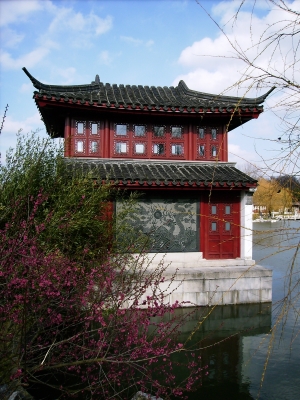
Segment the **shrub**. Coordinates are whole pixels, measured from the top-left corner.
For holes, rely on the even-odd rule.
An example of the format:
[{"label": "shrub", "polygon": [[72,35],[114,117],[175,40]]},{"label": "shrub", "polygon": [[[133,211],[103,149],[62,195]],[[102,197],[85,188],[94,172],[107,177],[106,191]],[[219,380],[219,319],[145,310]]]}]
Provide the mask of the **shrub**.
[{"label": "shrub", "polygon": [[[90,398],[94,396],[127,398],[138,390],[151,392],[159,396],[172,394],[180,397],[185,390],[191,390],[201,371],[194,359],[190,362],[185,363],[187,374],[184,382],[179,384],[174,373],[175,364],[171,357],[173,353],[185,350],[177,340],[184,317],[175,316],[174,310],[181,304],[168,305],[168,291],[161,291],[159,285],[164,279],[163,275],[166,267],[162,264],[154,270],[145,264],[145,250],[147,243],[127,226],[115,222],[115,217],[107,217],[112,198],[121,195],[110,186],[101,184],[88,176],[66,170],[61,154],[61,149],[56,149],[51,143],[42,141],[36,135],[26,138],[19,137],[16,152],[8,155],[6,166],[1,168],[0,181],[0,249],[0,368],[1,384],[26,385],[33,394],[39,388],[47,386],[47,391],[43,390],[44,398],[71,397]],[[130,212],[134,206],[134,198],[128,196],[123,212]],[[122,244],[117,239],[118,229],[122,229]]]}]

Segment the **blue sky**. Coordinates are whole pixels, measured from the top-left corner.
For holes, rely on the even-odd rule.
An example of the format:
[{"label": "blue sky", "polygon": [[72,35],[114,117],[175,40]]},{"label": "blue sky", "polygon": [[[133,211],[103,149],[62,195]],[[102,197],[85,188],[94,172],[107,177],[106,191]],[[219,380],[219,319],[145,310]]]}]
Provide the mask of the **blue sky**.
[{"label": "blue sky", "polygon": [[[262,94],[254,90],[247,91],[246,87],[226,89],[240,79],[244,67],[241,61],[230,58],[233,52],[226,38],[214,22],[209,18],[208,13],[224,28],[226,33],[246,43],[250,34],[245,28],[245,21],[249,22],[253,0],[246,3],[240,23],[232,26],[231,17],[238,7],[239,1],[221,1],[125,0],[89,0],[83,1],[55,0],[0,0],[1,51],[0,56],[0,117],[4,114],[5,105],[10,104],[0,140],[3,163],[7,147],[15,145],[17,131],[22,128],[24,133],[41,128],[40,136],[46,133],[32,97],[34,87],[21,69],[25,66],[32,75],[44,83],[55,84],[75,84],[90,83],[98,73],[102,82],[112,83],[170,86],[183,79],[190,88],[204,92],[254,96]],[[236,161],[240,167],[247,161],[261,165],[261,157],[270,158],[278,147],[278,143],[271,141],[281,133],[269,111],[257,119],[229,133],[230,161]],[[252,19],[260,32],[271,18],[276,18],[267,7],[264,0],[259,0]]]}]

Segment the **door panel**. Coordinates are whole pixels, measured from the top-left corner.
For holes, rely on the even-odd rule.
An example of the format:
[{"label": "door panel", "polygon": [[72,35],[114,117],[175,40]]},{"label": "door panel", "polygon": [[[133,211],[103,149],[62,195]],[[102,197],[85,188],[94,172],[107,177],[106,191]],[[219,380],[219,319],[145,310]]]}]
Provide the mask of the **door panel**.
[{"label": "door panel", "polygon": [[203,257],[207,259],[224,259],[240,257],[240,196],[239,192],[228,192],[226,193],[213,193],[204,195],[202,199],[201,226],[201,249],[203,252]]}]

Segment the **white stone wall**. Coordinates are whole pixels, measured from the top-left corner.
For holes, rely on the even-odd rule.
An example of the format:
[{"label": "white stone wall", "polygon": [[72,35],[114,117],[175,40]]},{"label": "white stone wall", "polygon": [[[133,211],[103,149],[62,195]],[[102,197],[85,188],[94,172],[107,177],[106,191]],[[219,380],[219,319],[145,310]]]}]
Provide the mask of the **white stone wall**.
[{"label": "white stone wall", "polygon": [[240,209],[241,215],[241,258],[247,260],[252,260],[252,239],[253,241],[252,232],[252,221],[253,205],[247,205],[247,192],[242,190],[241,195],[241,204],[240,202],[241,211]]}]

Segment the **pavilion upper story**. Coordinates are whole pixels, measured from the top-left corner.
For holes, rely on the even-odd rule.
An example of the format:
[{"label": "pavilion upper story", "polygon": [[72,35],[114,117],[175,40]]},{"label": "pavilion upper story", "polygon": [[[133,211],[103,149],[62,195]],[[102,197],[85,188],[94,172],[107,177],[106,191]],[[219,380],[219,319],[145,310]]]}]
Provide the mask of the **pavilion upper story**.
[{"label": "pavilion upper story", "polygon": [[91,84],[71,86],[60,86],[43,84],[33,77],[27,70],[23,68],[35,87],[34,98],[48,132],[53,137],[65,137],[65,157],[124,159],[180,160],[184,161],[228,162],[228,132],[233,129],[258,116],[263,110],[262,104],[270,92],[257,98],[241,98],[203,93],[189,89],[182,80],[176,87],[161,87],[134,85],[114,85],[101,83],[98,74]]}]

